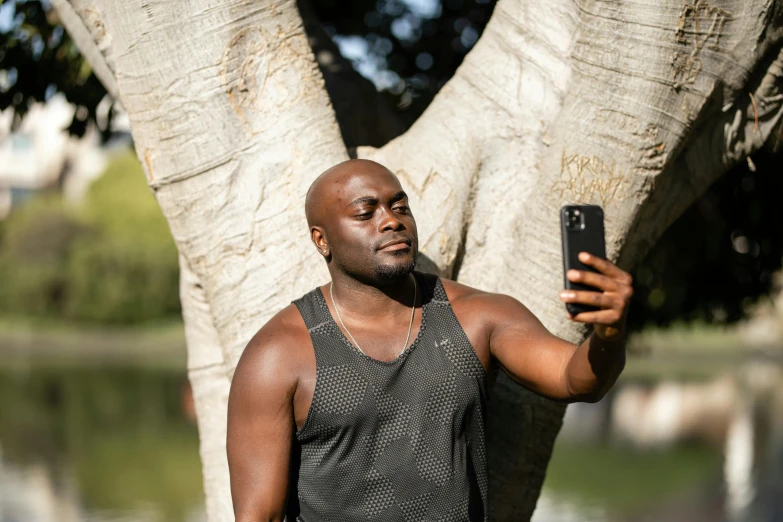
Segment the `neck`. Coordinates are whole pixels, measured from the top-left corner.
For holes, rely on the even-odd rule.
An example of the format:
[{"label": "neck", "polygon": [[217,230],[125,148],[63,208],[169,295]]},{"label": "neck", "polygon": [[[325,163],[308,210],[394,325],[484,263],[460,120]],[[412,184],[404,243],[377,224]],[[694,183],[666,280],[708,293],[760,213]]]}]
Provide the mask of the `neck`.
[{"label": "neck", "polygon": [[399,279],[385,282],[381,285],[369,284],[358,280],[345,273],[334,271],[332,275],[334,297],[341,312],[347,311],[351,315],[373,318],[394,316],[403,313],[410,313],[410,309],[413,304],[413,294],[414,276],[409,274]]}]

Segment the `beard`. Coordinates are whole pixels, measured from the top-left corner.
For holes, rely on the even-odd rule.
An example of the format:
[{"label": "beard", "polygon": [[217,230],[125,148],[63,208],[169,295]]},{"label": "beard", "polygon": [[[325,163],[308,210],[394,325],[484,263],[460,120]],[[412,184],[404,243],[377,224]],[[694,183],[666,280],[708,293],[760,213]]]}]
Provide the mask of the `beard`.
[{"label": "beard", "polygon": [[[419,252],[414,248],[411,259],[407,261],[401,260],[397,263],[376,265],[374,269],[376,279],[382,281],[392,281],[408,275],[414,270],[416,261]],[[407,252],[403,255],[407,256]]]}]

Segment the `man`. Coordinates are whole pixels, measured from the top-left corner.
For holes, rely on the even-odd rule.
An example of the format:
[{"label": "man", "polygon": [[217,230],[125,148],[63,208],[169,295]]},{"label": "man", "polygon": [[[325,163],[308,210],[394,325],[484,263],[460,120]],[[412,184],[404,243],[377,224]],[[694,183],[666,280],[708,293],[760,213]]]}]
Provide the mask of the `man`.
[{"label": "man", "polygon": [[[572,271],[568,279],[594,286],[598,291],[560,292],[562,301],[598,306],[598,311],[581,313],[571,319],[595,325],[593,333],[580,347],[551,335],[528,309],[511,297],[479,291],[462,284],[413,271],[418,249],[416,224],[398,178],[379,164],[364,160],[351,160],[329,169],[313,182],[306,200],[306,214],[313,244],[326,261],[333,281],[313,290],[278,313],[251,339],[236,368],[229,397],[227,447],[234,509],[237,522],[280,521],[285,517],[287,502],[298,507],[297,521],[486,521],[487,478],[484,427],[487,380],[499,365],[517,382],[540,394],[561,401],[598,401],[618,377],[625,360],[625,315],[632,292],[630,275],[609,262],[582,254],[582,261],[601,273]],[[296,497],[289,498],[289,468],[294,447],[301,448]]]}]

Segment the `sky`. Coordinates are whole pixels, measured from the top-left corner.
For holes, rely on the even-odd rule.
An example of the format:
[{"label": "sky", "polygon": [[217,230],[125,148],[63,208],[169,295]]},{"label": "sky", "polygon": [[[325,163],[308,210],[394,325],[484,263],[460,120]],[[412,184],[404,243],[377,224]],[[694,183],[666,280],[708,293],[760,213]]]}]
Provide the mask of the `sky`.
[{"label": "sky", "polygon": [[0,32],[5,32],[9,30],[11,26],[14,10],[14,2],[4,2],[0,7]]},{"label": "sky", "polygon": [[[355,35],[335,35],[333,38],[343,56],[352,62],[356,70],[363,76],[373,82],[377,90],[389,89],[393,91],[398,91],[404,88],[404,83],[398,75],[387,68],[385,55],[381,49],[371,49],[369,43],[363,37]],[[441,10],[441,0],[401,0],[410,10],[412,14],[420,19],[434,18],[440,16]],[[406,18],[402,17],[394,21],[391,28],[396,37],[403,40],[410,37],[416,28]]]}]

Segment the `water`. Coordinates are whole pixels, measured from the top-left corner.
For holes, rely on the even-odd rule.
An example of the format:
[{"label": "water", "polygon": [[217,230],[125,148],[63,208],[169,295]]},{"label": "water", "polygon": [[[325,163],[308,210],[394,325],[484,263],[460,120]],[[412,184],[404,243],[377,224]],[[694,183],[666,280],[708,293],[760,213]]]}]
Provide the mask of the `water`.
[{"label": "water", "polygon": [[[783,374],[779,367],[762,367],[695,382],[625,379],[606,400],[594,405],[571,405],[554,453],[533,522],[639,522],[665,520],[669,522],[774,522],[783,518],[779,499],[783,496]],[[201,471],[191,395],[184,370],[160,369],[131,364],[107,367],[71,364],[0,365],[0,522],[143,521],[199,522],[205,520]]]},{"label": "water", "polygon": [[0,369],[0,521],[107,521],[134,520],[195,522],[204,518],[202,481],[196,428],[193,422],[189,390],[184,372],[143,368],[106,368],[40,367],[32,369]]},{"label": "water", "polygon": [[[545,486],[533,522],[565,521],[580,522],[640,521],[646,514],[667,512],[667,516],[652,519],[672,521],[671,514],[683,511],[682,502],[692,506],[706,495],[720,502],[721,449],[691,444],[683,444],[663,450],[646,450],[602,444],[575,444],[561,440],[557,443],[548,472]],[[717,522],[721,518],[690,518],[691,522],[702,520]],[[705,514],[715,509],[704,508]]]},{"label": "water", "polygon": [[659,522],[778,522],[783,520],[783,365],[765,360],[746,362],[715,376],[704,375],[697,379],[674,379],[659,375],[653,379],[623,378],[600,403],[570,405],[551,460],[541,498],[532,522]]}]

